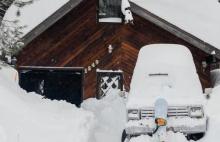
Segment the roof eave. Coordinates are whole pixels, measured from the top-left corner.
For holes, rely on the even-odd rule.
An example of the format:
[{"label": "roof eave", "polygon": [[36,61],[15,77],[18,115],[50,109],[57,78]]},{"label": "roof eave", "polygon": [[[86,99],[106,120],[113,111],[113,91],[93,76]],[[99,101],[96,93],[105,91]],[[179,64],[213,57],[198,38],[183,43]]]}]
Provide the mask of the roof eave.
[{"label": "roof eave", "polygon": [[82,2],[84,0],[68,0],[70,1],[65,4],[59,9],[49,17],[41,23],[36,27],[33,29],[22,38],[22,40],[24,44],[25,47],[28,44],[38,36],[45,31],[51,26],[64,16],[70,11]]},{"label": "roof eave", "polygon": [[216,52],[216,56],[219,60],[220,58],[220,50],[213,46],[208,43],[207,43],[200,39],[185,31],[176,26],[161,18],[152,13],[145,9],[139,6],[132,2],[131,3],[131,8],[132,12],[141,17],[151,22],[165,30],[180,38],[189,43],[200,49],[205,52],[209,54],[214,51]]}]

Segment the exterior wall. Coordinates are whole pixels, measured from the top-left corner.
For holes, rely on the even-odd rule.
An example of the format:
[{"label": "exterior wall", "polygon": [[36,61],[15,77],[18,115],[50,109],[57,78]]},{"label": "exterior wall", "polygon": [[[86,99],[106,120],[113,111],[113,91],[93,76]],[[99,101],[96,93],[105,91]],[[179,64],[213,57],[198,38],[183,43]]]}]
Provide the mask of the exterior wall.
[{"label": "exterior wall", "polygon": [[[93,69],[85,75],[85,82],[84,86],[85,90],[85,98],[94,97],[96,93],[96,68],[116,70],[120,69],[124,71],[124,81],[126,90],[128,91],[130,82],[137,57],[138,52],[141,47],[148,44],[161,43],[171,43],[182,44],[188,47],[193,54],[196,65],[203,87],[207,87],[210,86],[209,76],[207,72],[202,72],[201,63],[207,55],[202,51],[149,22],[140,17],[134,15],[134,25],[110,24],[96,23],[96,0],[89,0],[83,2],[51,27],[26,46],[18,56],[18,66],[24,65],[27,66],[47,66],[70,67],[87,67],[97,60],[100,62],[97,67]],[[107,46],[110,44],[114,47],[113,52],[109,55]]]}]

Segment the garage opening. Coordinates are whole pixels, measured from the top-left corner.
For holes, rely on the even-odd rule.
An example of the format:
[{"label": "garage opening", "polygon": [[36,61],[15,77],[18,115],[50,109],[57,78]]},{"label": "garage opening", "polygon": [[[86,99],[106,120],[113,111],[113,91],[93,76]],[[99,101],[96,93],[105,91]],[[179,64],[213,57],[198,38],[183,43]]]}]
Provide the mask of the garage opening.
[{"label": "garage opening", "polygon": [[23,66],[18,68],[19,74],[19,85],[28,92],[35,92],[47,98],[54,100],[54,99],[59,100],[64,100],[70,103],[75,104],[79,107],[83,99],[83,88],[84,74],[84,70],[83,68],[63,67],[33,67]]}]

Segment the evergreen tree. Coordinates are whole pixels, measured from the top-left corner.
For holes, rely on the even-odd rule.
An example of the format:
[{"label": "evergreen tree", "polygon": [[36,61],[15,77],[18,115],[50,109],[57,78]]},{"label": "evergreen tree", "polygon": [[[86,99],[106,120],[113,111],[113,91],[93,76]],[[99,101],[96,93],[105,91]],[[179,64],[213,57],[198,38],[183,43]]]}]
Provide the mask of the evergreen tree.
[{"label": "evergreen tree", "polygon": [[13,4],[17,6],[18,8],[17,12],[17,16],[20,16],[20,8],[24,7],[24,6],[32,3],[34,1],[32,0],[0,0],[0,60],[5,61],[3,62],[11,63],[10,58],[13,56],[22,48],[23,44],[20,40],[21,40],[22,34],[22,29],[26,27],[24,26],[18,26],[18,22],[20,21],[9,21],[3,20],[3,18],[5,14],[9,7]]}]

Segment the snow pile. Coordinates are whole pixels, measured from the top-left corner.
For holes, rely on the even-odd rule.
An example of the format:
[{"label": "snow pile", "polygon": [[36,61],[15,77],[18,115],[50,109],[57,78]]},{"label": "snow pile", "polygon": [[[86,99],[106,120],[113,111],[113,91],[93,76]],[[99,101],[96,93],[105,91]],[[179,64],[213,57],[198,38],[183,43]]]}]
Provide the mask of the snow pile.
[{"label": "snow pile", "polygon": [[95,114],[96,118],[96,126],[93,131],[94,133],[94,138],[89,142],[121,142],[121,135],[125,125],[126,119],[126,115],[125,100],[118,95],[119,93],[118,91],[114,91],[101,100],[99,100],[92,98],[87,100],[83,102],[82,107],[83,108],[87,110],[91,111]]},{"label": "snow pile", "polygon": [[[148,105],[153,107],[155,99],[159,96],[165,98],[168,102],[169,105],[189,105],[202,104],[204,99],[203,96],[201,84],[194,64],[192,56],[189,50],[185,47],[180,45],[170,44],[154,44],[152,45],[148,45],[142,48],[139,53],[136,65],[134,71],[131,83],[131,89],[129,94],[128,105],[127,103],[128,108],[141,107]],[[192,99],[185,101],[181,100],[190,96]]]},{"label": "snow pile", "polygon": [[43,99],[38,95],[34,93],[27,93],[18,86],[17,83],[12,80],[9,80],[5,73],[6,70],[0,69],[0,113],[1,117],[0,122],[0,141],[3,142],[63,142],[61,141],[70,142],[88,142],[90,139],[92,130],[94,126],[94,116],[92,113],[76,107],[74,105],[67,103],[63,101],[52,101],[47,99]]},{"label": "snow pile", "polygon": [[210,94],[210,99],[208,100],[207,101],[206,111],[208,116],[209,116],[209,125],[208,130],[205,136],[201,141],[202,142],[218,142],[220,129],[220,114],[219,110],[220,94],[220,85],[213,88],[212,92],[213,91],[211,95]]},{"label": "snow pile", "polygon": [[210,98],[207,102],[207,106],[206,107],[208,114],[209,115],[213,116],[218,117],[220,118],[220,113],[217,113],[218,111],[220,99],[220,85],[218,86],[215,87],[215,89],[214,87],[210,96]]},{"label": "snow pile", "polygon": [[219,27],[220,23],[220,16],[217,14],[220,13],[220,5],[217,0],[131,0],[131,1],[162,18],[189,33],[220,49],[220,39],[219,41],[220,29]]},{"label": "snow pile", "polygon": [[24,33],[24,35],[31,31],[34,28],[39,24],[49,17],[51,15],[57,10],[69,1],[70,0],[35,0],[33,4],[27,5],[20,9],[21,13],[22,14],[18,17],[16,14],[16,13],[18,9],[15,5],[12,5],[8,10],[5,16],[4,15],[4,20],[14,21],[15,20],[19,20],[19,25],[22,26],[27,26],[27,28],[24,28],[22,32]]}]

